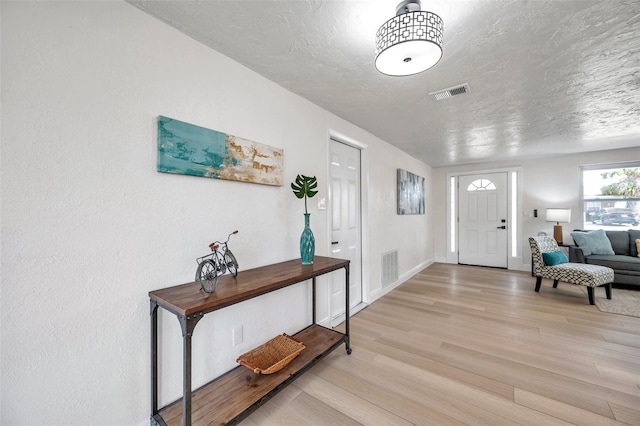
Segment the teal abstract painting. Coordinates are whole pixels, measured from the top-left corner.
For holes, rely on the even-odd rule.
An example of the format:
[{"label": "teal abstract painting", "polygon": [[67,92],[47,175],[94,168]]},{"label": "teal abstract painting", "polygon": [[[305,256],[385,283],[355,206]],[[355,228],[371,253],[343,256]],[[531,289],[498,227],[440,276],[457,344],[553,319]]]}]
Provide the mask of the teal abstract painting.
[{"label": "teal abstract painting", "polygon": [[425,214],[425,190],[424,188],[425,178],[402,169],[397,169],[397,215]]},{"label": "teal abstract painting", "polygon": [[162,172],[223,179],[270,185],[281,186],[283,177],[283,150],[238,137],[159,115],[158,120],[158,144],[157,171]]}]

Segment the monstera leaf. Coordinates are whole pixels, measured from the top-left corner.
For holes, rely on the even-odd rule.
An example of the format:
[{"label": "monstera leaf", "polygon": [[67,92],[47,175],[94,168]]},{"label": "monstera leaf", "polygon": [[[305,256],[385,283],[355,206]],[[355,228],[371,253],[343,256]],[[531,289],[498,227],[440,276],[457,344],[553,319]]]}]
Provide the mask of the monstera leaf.
[{"label": "monstera leaf", "polygon": [[315,176],[311,177],[306,176],[298,174],[294,182],[291,183],[291,187],[295,196],[300,199],[304,198],[305,202],[305,215],[307,212],[307,198],[311,198],[319,192],[315,190],[317,187],[317,180]]}]

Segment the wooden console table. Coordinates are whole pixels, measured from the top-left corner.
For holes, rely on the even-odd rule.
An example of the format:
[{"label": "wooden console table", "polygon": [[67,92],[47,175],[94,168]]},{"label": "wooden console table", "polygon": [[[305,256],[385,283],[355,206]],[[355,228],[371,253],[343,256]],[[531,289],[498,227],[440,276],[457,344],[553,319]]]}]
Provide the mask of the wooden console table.
[{"label": "wooden console table", "polygon": [[[235,424],[244,418],[317,362],[344,342],[347,353],[351,353],[349,338],[349,260],[315,256],[313,265],[302,265],[300,259],[293,260],[239,272],[236,278],[226,275],[219,278],[219,284],[215,292],[210,294],[201,291],[199,283],[193,282],[150,292],[151,336],[151,423],[166,426],[200,424]],[[306,349],[288,365],[277,373],[269,375],[257,375],[243,367],[239,366],[193,392],[191,388],[192,337],[195,326],[205,314],[310,279],[312,280],[312,324],[295,335],[296,339],[305,343]],[[158,408],[158,306],[176,315],[182,328],[183,344],[183,398],[162,408]],[[346,319],[345,334],[316,324],[316,277],[340,269],[345,269]]]}]

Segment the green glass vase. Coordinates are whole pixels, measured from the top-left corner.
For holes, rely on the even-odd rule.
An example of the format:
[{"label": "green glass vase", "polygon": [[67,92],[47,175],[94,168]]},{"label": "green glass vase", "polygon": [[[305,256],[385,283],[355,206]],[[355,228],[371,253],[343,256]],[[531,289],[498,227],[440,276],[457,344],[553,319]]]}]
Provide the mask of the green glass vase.
[{"label": "green glass vase", "polygon": [[309,212],[304,214],[305,220],[305,226],[300,238],[300,250],[302,262],[303,265],[308,265],[313,264],[314,257],[315,251],[315,241],[314,236],[310,228],[310,216]]}]

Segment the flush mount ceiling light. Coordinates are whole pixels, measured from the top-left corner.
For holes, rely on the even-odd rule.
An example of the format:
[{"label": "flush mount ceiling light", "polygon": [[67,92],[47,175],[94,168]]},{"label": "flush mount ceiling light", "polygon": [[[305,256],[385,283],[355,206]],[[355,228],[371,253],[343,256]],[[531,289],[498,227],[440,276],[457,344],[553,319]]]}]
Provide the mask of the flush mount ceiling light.
[{"label": "flush mount ceiling light", "polygon": [[433,67],[442,58],[442,46],[443,24],[442,19],[434,13],[420,10],[421,6],[420,0],[404,0],[396,7],[396,16],[390,19],[379,28],[376,34],[376,55],[375,66],[381,73],[392,76],[406,76],[416,74]]}]

